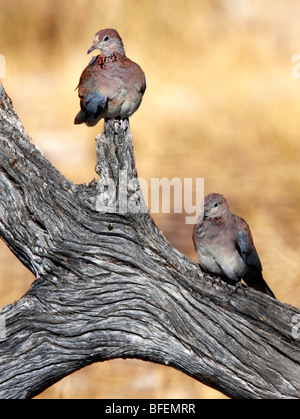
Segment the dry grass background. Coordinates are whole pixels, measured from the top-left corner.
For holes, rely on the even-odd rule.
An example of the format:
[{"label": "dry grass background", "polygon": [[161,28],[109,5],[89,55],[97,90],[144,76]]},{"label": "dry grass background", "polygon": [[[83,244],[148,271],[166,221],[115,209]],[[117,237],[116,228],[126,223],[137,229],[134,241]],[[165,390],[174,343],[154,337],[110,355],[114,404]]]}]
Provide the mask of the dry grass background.
[{"label": "dry grass background", "polygon": [[[0,53],[6,56],[6,77],[3,82],[24,125],[36,143],[53,164],[75,183],[89,182],[95,175],[95,135],[102,130],[102,123],[95,128],[73,125],[73,118],[79,108],[76,87],[80,73],[89,61],[86,52],[96,31],[106,27],[114,27],[121,33],[128,56],[139,63],[146,73],[148,87],[141,107],[131,120],[139,176],[148,180],[152,177],[205,177],[205,193],[220,192],[226,196],[233,211],[245,217],[251,227],[263,265],[265,278],[280,300],[296,306],[300,305],[299,215],[300,207],[300,122],[300,80],[292,77],[292,56],[300,51],[300,2],[294,0],[155,0],[0,0]],[[221,394],[170,368],[134,360],[116,360],[92,365],[62,380],[38,397],[46,398],[223,398]],[[17,261],[4,244],[0,242],[0,306],[11,303],[25,293],[34,277]],[[184,224],[184,214],[157,214],[154,218],[172,244],[191,258],[195,259],[191,238],[191,226]]]}]

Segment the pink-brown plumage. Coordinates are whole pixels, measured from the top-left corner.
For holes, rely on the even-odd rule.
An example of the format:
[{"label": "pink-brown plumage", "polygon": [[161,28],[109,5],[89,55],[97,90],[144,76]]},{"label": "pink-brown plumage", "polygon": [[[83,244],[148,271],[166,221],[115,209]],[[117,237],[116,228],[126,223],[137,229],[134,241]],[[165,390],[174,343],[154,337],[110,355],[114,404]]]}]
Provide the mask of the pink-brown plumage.
[{"label": "pink-brown plumage", "polygon": [[206,272],[223,277],[238,284],[242,278],[248,286],[276,298],[264,280],[262,274],[262,266],[254,244],[250,228],[244,219],[231,213],[225,198],[219,194],[208,194],[204,200],[204,208],[193,231],[193,238],[195,249],[197,253],[200,265]]},{"label": "pink-brown plumage", "polygon": [[145,75],[140,66],[126,57],[122,40],[116,30],[112,29],[105,29],[100,31],[95,35],[92,46],[87,53],[100,48],[101,54],[92,58],[89,64],[84,70],[81,75],[78,86],[78,93],[80,100],[81,109],[74,120],[75,124],[85,123],[89,126],[94,126],[102,119],[120,118],[123,119],[128,118],[139,108],[146,86]]}]

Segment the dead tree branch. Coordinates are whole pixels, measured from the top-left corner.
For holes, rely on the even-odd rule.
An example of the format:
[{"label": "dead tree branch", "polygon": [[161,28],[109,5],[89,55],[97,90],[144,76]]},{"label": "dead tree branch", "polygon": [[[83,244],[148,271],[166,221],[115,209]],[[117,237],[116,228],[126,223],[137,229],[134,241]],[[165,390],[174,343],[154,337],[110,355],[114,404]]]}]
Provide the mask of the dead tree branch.
[{"label": "dead tree branch", "polygon": [[[188,259],[170,245],[155,225],[145,206],[137,177],[130,129],[127,121],[106,122],[103,134],[97,137],[97,169],[101,182],[94,181],[87,185],[75,185],[69,181],[47,161],[28,136],[13,109],[12,104],[1,84],[0,89],[0,236],[14,253],[37,277],[27,293],[18,301],[4,308],[0,316],[5,327],[0,339],[0,396],[4,398],[31,398],[60,379],[85,365],[114,358],[137,358],[169,365],[232,397],[239,398],[298,398],[300,393],[300,342],[292,334],[293,318],[300,311],[253,290],[232,295],[232,287],[203,274],[196,263]],[[122,182],[126,184],[129,200],[122,202]],[[113,193],[109,184],[111,178],[116,186]]]}]

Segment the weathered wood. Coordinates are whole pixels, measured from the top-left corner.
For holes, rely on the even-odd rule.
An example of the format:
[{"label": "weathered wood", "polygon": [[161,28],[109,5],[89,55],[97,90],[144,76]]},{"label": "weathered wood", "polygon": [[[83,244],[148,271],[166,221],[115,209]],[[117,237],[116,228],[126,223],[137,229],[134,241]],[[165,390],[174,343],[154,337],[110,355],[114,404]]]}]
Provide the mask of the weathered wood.
[{"label": "weathered wood", "polygon": [[[0,337],[0,396],[7,398],[25,398],[32,397],[63,377],[88,364],[118,357],[143,359],[172,366],[202,382],[236,398],[300,398],[300,341],[292,336],[293,318],[299,310],[250,289],[233,295],[231,286],[203,274],[196,263],[188,259],[170,245],[155,225],[145,206],[137,178],[130,128],[127,121],[105,122],[104,133],[97,137],[97,171],[101,179],[86,185],[75,185],[69,181],[48,162],[26,133],[1,85],[0,90],[0,235],[14,253],[37,277],[27,293],[18,301],[2,309],[0,319],[6,326]],[[124,181],[130,200],[130,212],[124,210]],[[113,179],[117,188],[112,192],[107,179]],[[126,183],[120,176],[120,169],[126,174]]]}]

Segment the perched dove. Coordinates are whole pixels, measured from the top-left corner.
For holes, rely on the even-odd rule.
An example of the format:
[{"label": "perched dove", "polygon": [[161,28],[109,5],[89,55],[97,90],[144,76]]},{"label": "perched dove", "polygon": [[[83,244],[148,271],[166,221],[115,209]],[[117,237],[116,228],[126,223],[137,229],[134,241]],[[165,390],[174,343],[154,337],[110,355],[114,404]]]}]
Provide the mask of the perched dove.
[{"label": "perched dove", "polygon": [[93,44],[87,53],[97,49],[101,50],[101,54],[92,58],[89,64],[84,70],[81,75],[78,86],[78,93],[80,100],[81,109],[77,115],[74,122],[76,124],[86,123],[89,127],[97,124],[100,119],[120,118],[123,119],[128,118],[139,108],[146,86],[145,75],[140,66],[126,57],[122,40],[117,31],[113,29],[105,29],[97,32],[93,40]]},{"label": "perched dove", "polygon": [[247,285],[272,297],[276,298],[264,280],[262,274],[262,266],[253,242],[253,239],[248,225],[244,219],[231,213],[224,197],[220,194],[213,193],[206,196],[204,200],[204,210],[198,219],[198,223],[194,226],[193,237],[194,244],[198,257],[200,265],[206,272],[216,275],[222,276],[236,283],[236,291],[241,285],[240,279],[243,279]]}]

